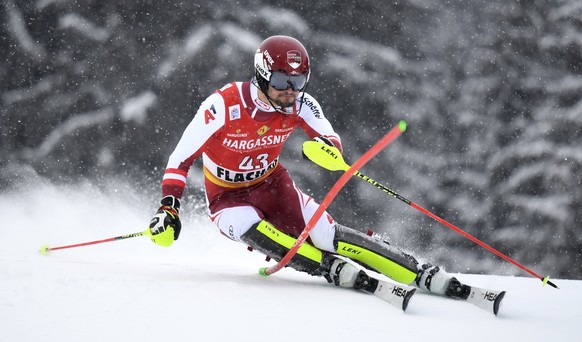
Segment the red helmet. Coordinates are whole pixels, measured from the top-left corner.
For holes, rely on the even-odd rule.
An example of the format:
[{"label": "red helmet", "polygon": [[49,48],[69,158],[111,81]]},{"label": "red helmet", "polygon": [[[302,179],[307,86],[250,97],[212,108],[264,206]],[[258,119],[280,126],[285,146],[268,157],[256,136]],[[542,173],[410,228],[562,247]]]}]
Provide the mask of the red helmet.
[{"label": "red helmet", "polygon": [[[282,74],[290,76],[284,80],[296,90],[304,89],[309,78],[310,70],[309,56],[304,46],[296,39],[288,36],[278,35],[267,38],[261,43],[255,54],[254,62],[257,81],[262,91],[266,92],[269,82],[274,82],[273,73]],[[275,84],[271,84],[277,88]]]}]

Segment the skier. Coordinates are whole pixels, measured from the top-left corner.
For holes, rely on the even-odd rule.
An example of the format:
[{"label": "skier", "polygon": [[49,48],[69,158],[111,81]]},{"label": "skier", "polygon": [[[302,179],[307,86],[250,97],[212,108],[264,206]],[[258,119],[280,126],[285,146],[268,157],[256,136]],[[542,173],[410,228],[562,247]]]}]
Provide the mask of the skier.
[{"label": "skier", "polygon": [[[169,246],[179,237],[181,226],[179,217],[180,199],[185,188],[188,171],[194,161],[202,156],[206,197],[209,216],[223,234],[235,241],[242,242],[276,260],[283,257],[317,209],[318,204],[298,188],[279,159],[285,141],[298,126],[313,140],[343,150],[340,138],[324,115],[319,103],[306,91],[310,76],[310,59],[304,46],[294,38],[280,35],[269,37],[261,43],[254,56],[254,77],[248,82],[230,82],[203,101],[170,157],[163,177],[161,206],[150,223],[150,238],[158,245]],[[399,283],[410,285],[441,295],[466,299],[472,289],[438,267],[419,263],[414,257],[383,241],[338,223],[326,212],[317,222],[307,241],[288,265],[296,270],[323,277],[339,286],[373,292],[368,274],[344,258],[385,275]]]}]

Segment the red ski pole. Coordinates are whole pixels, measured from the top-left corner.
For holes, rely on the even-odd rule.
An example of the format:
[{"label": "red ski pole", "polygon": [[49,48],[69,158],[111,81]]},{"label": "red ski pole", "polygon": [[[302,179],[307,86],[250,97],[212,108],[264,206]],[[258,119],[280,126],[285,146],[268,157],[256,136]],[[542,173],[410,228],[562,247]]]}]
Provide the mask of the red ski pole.
[{"label": "red ski pole", "polygon": [[[327,194],[310,220],[291,248],[287,253],[277,264],[270,267],[264,267],[259,270],[259,274],[266,276],[273,274],[282,269],[290,261],[307,238],[319,219],[341,189],[347,182],[351,176],[355,174],[356,170],[361,167],[399,136],[406,130],[406,121],[400,121],[399,125],[393,128],[350,167],[338,180]],[[309,141],[304,144],[304,148],[308,147],[320,150],[323,153],[327,154],[329,158],[336,160],[339,158],[343,159],[340,152],[337,148],[320,144],[316,142]]]},{"label": "red ski pole", "polygon": [[42,245],[39,251],[41,254],[46,255],[48,252],[63,249],[79,247],[97,244],[116,241],[136,237],[141,236],[148,235],[149,231],[149,227],[148,229],[142,232],[134,233],[105,239],[87,242],[69,245],[60,246],[56,247],[51,247],[47,244]]}]

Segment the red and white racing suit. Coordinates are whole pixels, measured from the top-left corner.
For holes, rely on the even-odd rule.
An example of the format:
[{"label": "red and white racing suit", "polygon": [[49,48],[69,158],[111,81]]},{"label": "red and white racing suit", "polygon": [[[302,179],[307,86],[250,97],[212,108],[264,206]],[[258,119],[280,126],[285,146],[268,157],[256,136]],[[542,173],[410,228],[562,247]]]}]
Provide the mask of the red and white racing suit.
[{"label": "red and white racing suit", "polygon": [[[226,236],[236,241],[254,224],[263,218],[285,233],[297,237],[318,207],[317,203],[298,189],[279,160],[284,143],[298,126],[310,137],[325,136],[341,150],[341,141],[324,115],[320,106],[313,97],[305,93],[297,99],[295,106],[290,114],[281,113],[259,99],[257,87],[250,82],[234,82],[228,84],[208,97],[201,105],[192,121],[187,127],[169,159],[162,183],[163,196],[172,195],[181,198],[185,187],[188,171],[194,161],[202,155],[207,204],[210,218]],[[333,241],[335,230],[335,221],[326,213],[318,222],[310,234],[311,244],[323,250],[335,252]]]}]

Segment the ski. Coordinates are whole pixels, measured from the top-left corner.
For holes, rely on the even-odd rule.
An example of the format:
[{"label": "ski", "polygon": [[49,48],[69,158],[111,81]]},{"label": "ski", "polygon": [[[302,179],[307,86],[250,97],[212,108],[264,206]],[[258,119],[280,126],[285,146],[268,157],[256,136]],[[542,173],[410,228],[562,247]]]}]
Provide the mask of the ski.
[{"label": "ski", "polygon": [[502,301],[505,295],[505,291],[496,291],[463,284],[457,279],[454,276],[449,282],[448,287],[444,294],[447,297],[463,300],[473,304],[482,309],[495,315],[497,315]]},{"label": "ski", "polygon": [[497,291],[470,286],[470,291],[469,295],[466,299],[466,301],[471,303],[482,309],[495,315],[497,315],[503,299],[505,295],[506,291]]},{"label": "ski", "polygon": [[404,311],[406,311],[409,302],[416,290],[414,287],[385,281],[369,275],[365,271],[361,270],[356,281],[355,289],[364,291],[372,294],[379,298]]},{"label": "ski", "polygon": [[[360,270],[354,288],[374,295],[379,298],[404,311],[406,311],[411,298],[416,292],[417,288],[415,287],[383,280],[369,274],[363,270]],[[462,284],[454,277],[444,297],[466,301],[496,316],[498,313],[506,292],[487,289]]]},{"label": "ski", "polygon": [[376,289],[373,294],[383,300],[405,311],[408,305],[410,300],[414,294],[416,290],[416,288],[409,286],[387,282],[386,281],[378,280],[378,284]]}]

